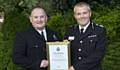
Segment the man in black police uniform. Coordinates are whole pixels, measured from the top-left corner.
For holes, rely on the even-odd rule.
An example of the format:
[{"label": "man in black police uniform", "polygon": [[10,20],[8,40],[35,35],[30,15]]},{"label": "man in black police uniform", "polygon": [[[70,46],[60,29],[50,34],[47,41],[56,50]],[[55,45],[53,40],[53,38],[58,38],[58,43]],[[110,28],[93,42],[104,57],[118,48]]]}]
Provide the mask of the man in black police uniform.
[{"label": "man in black police uniform", "polygon": [[64,38],[65,39],[69,40],[71,43],[70,48],[71,46],[71,55],[72,53],[71,57],[72,65],[70,68],[70,70],[101,70],[101,65],[100,63],[103,57],[105,52],[106,40],[106,31],[104,27],[100,25],[94,24],[94,23],[90,21],[91,14],[91,10],[89,5],[87,3],[81,2],[77,4],[74,7],[74,16],[77,21],[78,25],[68,28],[66,31]]},{"label": "man in black police uniform", "polygon": [[32,27],[27,30],[23,32],[19,32],[16,36],[14,44],[13,55],[13,62],[18,65],[19,65],[28,70],[47,70],[48,62],[46,58],[46,51],[45,47],[46,45],[46,41],[58,41],[58,37],[55,32],[52,31],[46,27],[47,21],[47,17],[46,13],[43,8],[39,7],[34,7],[32,10],[30,17],[30,22],[32,23]]}]

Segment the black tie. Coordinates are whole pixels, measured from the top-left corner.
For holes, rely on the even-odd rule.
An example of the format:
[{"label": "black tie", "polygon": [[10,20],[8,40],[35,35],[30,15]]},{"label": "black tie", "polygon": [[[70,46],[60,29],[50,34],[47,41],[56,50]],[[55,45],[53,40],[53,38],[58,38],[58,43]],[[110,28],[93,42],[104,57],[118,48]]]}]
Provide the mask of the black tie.
[{"label": "black tie", "polygon": [[83,34],[83,29],[84,31],[83,27],[80,31],[81,34]]},{"label": "black tie", "polygon": [[45,39],[44,34],[42,30],[41,35],[43,39],[44,41]]},{"label": "black tie", "polygon": [[42,30],[41,35],[44,42],[43,49],[43,50],[45,53],[46,55],[46,46],[45,42],[46,42],[43,31]]}]

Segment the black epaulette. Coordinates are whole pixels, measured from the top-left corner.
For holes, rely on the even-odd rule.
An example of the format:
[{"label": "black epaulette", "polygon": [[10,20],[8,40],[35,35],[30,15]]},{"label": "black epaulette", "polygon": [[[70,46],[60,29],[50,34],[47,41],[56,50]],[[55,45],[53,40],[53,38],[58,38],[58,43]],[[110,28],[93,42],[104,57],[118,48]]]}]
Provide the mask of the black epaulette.
[{"label": "black epaulette", "polygon": [[104,26],[100,24],[96,24],[96,26],[101,27],[103,28]]},{"label": "black epaulette", "polygon": [[76,29],[78,25],[79,24],[75,24],[74,27],[74,29]]},{"label": "black epaulette", "polygon": [[76,29],[78,25],[76,24],[69,26],[69,28],[72,28]]}]

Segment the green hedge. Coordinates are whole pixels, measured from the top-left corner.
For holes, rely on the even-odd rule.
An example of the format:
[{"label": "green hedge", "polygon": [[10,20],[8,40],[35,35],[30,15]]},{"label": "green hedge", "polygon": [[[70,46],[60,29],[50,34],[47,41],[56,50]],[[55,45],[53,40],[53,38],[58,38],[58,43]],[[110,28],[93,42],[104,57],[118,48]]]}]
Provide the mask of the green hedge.
[{"label": "green hedge", "polygon": [[[118,8],[117,6],[116,8],[112,9],[105,8],[104,10],[100,11],[97,13],[95,12],[95,15],[96,17],[94,19],[95,22],[97,22],[98,24],[101,24],[104,25],[107,28],[107,35],[108,35],[108,37],[109,37],[110,41],[114,41],[117,38],[117,39],[120,38],[120,33],[118,32],[120,30],[119,28],[120,28],[120,24],[119,23],[120,23],[120,20],[119,20],[120,19],[120,13],[119,12],[120,12],[120,7]],[[105,9],[107,9],[105,10]],[[106,11],[107,10],[107,11]],[[105,12],[104,12],[105,11]]]},{"label": "green hedge", "polygon": [[111,44],[109,44],[108,48],[107,46],[107,51],[104,59],[102,64],[103,66],[103,70],[120,70],[120,52],[119,54],[120,48],[120,42],[114,42]]},{"label": "green hedge", "polygon": [[[120,36],[120,23],[119,25],[120,19],[120,12],[119,7],[117,7],[113,9],[106,8],[93,11],[93,18],[92,16],[93,21],[103,25],[107,28],[107,35],[109,39],[109,42],[107,48],[106,54],[104,59],[102,63],[103,69],[106,70],[119,70],[120,68],[120,52],[119,54],[120,48],[120,40],[119,42]],[[25,14],[24,12],[20,13],[19,12],[14,10],[15,11],[12,11],[6,15],[5,21],[0,32],[0,70],[23,70],[20,67],[13,64],[12,61],[11,57],[13,45],[13,41],[15,36],[15,33],[23,30],[29,27],[30,24],[28,18]],[[49,18],[48,26],[55,31],[58,32],[62,39],[63,37],[65,28],[72,25],[76,24],[74,20],[72,11],[70,10],[64,13],[52,13],[52,17],[51,15]]]}]

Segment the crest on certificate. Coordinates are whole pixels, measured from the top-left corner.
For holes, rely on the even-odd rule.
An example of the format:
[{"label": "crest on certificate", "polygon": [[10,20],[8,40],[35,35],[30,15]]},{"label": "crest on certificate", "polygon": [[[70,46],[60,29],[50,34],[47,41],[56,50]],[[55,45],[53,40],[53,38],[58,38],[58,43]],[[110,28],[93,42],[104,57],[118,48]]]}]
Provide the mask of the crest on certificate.
[{"label": "crest on certificate", "polygon": [[57,46],[56,51],[60,51],[60,47],[58,47]]}]

